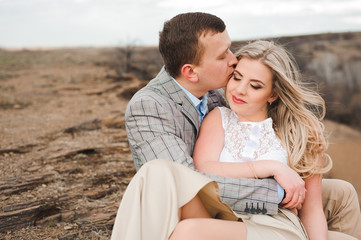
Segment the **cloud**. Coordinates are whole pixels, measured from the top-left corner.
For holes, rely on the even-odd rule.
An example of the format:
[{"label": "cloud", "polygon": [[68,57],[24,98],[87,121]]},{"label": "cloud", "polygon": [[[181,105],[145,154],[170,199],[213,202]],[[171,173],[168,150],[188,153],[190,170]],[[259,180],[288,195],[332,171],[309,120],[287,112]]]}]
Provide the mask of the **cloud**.
[{"label": "cloud", "polygon": [[360,25],[361,28],[361,16],[348,16],[350,17],[346,17],[341,20],[345,23],[346,23],[358,25]]},{"label": "cloud", "polygon": [[202,8],[204,12],[207,9],[213,9],[229,5],[230,7],[231,1],[227,0],[222,1],[216,0],[200,0],[196,1],[192,0],[174,1],[164,0],[162,0],[158,2],[158,6],[164,8],[173,9],[177,9],[184,12],[193,11],[200,11]]},{"label": "cloud", "polygon": [[332,1],[328,0],[320,0],[316,1],[312,0],[275,0],[271,1],[265,0],[254,1],[250,0],[246,0],[244,1],[234,1],[231,5],[222,7],[222,10],[226,11],[228,15],[229,14],[263,17],[270,16],[294,16],[324,14],[343,14],[349,12],[361,11],[361,5],[358,0],[345,0],[347,1],[336,0]]},{"label": "cloud", "polygon": [[237,1],[201,0],[197,1],[191,0],[176,1],[170,0],[105,0],[101,1],[95,0],[63,0],[59,1],[39,0],[0,0],[0,27],[2,31],[0,42],[0,46],[35,46],[43,45],[47,46],[78,45],[111,45],[126,44],[130,41],[136,42],[140,45],[155,45],[158,41],[158,33],[161,29],[165,21],[182,12],[195,11],[209,12],[222,18],[226,24],[232,39],[247,39],[256,37],[338,31],[361,30],[360,22],[361,10],[361,5],[358,0],[247,0]]}]

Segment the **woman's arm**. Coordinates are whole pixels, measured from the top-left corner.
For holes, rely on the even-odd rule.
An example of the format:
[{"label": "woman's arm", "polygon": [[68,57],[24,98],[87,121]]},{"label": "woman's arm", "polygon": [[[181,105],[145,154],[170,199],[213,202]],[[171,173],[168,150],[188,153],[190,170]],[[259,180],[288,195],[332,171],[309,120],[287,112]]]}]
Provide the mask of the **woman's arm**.
[{"label": "woman's arm", "polygon": [[194,147],[193,156],[192,154],[194,164],[197,169],[202,172],[208,173],[206,170],[208,164],[218,162],[220,157],[221,152],[224,145],[224,140],[225,134],[222,125],[222,121],[220,109],[216,108],[206,115],[201,125],[200,132]]},{"label": "woman's arm", "polygon": [[224,139],[225,135],[222,123],[221,113],[219,109],[215,109],[208,114],[202,123],[199,136],[194,147],[193,158],[195,166],[199,171],[209,174],[212,174],[225,177],[241,178],[255,178],[255,173],[256,173],[258,178],[265,178],[273,176],[273,172],[276,167],[275,165],[282,165],[281,163],[274,161],[263,161],[251,162],[255,171],[254,173],[247,163],[241,163],[219,162],[220,155],[224,145]]},{"label": "woman's arm", "polygon": [[307,189],[305,201],[304,202],[302,208],[299,213],[299,216],[309,236],[310,240],[327,240],[328,233],[328,229],[326,219],[324,215],[322,201],[321,189],[322,177],[319,173],[305,180],[306,188]]},{"label": "woman's arm", "polygon": [[215,109],[209,113],[202,123],[199,136],[195,145],[193,156],[195,167],[200,171],[209,174],[238,178],[255,178],[255,173],[258,178],[274,177],[277,182],[286,190],[286,197],[283,202],[285,204],[284,208],[294,208],[304,201],[304,197],[300,197],[300,195],[305,194],[305,186],[304,182],[297,173],[287,166],[277,161],[267,160],[251,162],[254,172],[247,163],[237,163],[219,162],[220,155],[224,145],[224,137],[225,135],[222,123],[221,113],[219,109]]}]

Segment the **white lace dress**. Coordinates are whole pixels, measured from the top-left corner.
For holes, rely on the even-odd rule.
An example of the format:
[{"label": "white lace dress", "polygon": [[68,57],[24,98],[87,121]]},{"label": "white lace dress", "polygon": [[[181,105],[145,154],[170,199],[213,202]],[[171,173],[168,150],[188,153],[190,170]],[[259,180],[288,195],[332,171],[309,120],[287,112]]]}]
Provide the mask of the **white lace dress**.
[{"label": "white lace dress", "polygon": [[272,124],[272,119],[269,118],[261,122],[241,122],[235,112],[225,107],[219,107],[222,117],[222,123],[225,133],[225,140],[223,149],[221,153],[219,161],[224,162],[242,162],[262,160],[277,160],[287,165],[287,154],[279,139],[275,134]]},{"label": "white lace dress", "polygon": [[[219,107],[222,117],[222,123],[225,133],[225,140],[223,149],[219,161],[226,162],[242,162],[264,160],[275,160],[287,164],[287,152],[276,135],[272,126],[272,119],[269,118],[261,122],[241,122],[236,114],[230,109],[223,107]],[[262,211],[262,206],[257,205],[251,198],[248,206],[249,210],[245,209],[249,214],[238,214],[246,225],[247,231],[247,239],[288,239],[308,240],[307,234],[299,218],[289,210],[280,207],[277,215],[257,214],[253,214],[252,211]],[[278,183],[278,192],[284,191]],[[279,201],[281,201],[283,196],[279,196]]]}]

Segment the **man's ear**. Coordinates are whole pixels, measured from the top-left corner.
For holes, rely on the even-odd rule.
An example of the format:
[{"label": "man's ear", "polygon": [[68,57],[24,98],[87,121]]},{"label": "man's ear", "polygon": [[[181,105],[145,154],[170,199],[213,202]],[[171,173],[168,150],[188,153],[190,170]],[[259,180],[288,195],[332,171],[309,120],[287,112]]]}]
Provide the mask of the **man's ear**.
[{"label": "man's ear", "polygon": [[194,65],[190,64],[184,64],[181,69],[181,73],[185,78],[191,82],[195,83],[198,82],[198,75],[194,70]]}]

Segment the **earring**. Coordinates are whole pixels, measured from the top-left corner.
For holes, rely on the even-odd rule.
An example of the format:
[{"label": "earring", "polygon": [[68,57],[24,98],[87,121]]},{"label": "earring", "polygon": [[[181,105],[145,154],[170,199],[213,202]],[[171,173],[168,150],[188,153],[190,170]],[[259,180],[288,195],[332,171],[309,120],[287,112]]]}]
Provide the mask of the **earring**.
[{"label": "earring", "polygon": [[273,102],[271,101],[269,101],[269,105],[271,106]]}]

